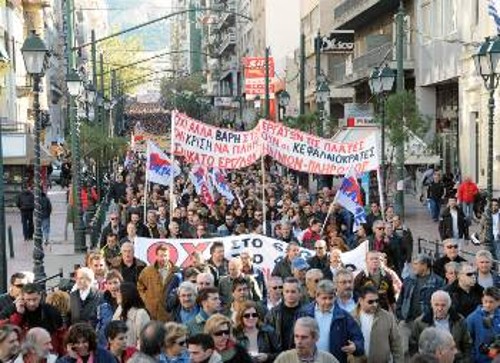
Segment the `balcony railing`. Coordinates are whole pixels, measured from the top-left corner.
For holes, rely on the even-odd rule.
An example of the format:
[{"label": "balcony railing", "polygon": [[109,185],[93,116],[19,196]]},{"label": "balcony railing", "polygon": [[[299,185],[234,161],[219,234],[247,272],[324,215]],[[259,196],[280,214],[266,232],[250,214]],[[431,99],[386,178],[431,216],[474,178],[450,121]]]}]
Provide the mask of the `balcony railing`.
[{"label": "balcony railing", "polygon": [[219,55],[223,54],[226,49],[230,46],[232,46],[236,44],[236,33],[234,28],[230,28],[222,37],[221,42],[219,48]]},{"label": "balcony railing", "polygon": [[365,23],[381,15],[386,14],[398,6],[399,0],[345,0],[334,9],[334,15],[335,19],[333,28],[339,28],[354,20],[354,23]]},{"label": "balcony railing", "polygon": [[357,72],[361,71],[365,69],[371,69],[384,63],[384,61],[388,63],[393,60],[393,42],[389,42],[373,49],[362,55],[358,57],[353,59],[353,72]]}]

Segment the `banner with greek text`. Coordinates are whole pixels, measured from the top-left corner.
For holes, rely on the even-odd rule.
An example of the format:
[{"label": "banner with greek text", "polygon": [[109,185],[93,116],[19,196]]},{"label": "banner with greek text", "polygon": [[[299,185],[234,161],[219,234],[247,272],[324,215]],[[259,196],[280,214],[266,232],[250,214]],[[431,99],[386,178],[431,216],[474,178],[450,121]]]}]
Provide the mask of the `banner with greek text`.
[{"label": "banner with greek text", "polygon": [[[254,234],[247,234],[245,235],[233,236],[205,239],[160,239],[136,238],[135,243],[135,257],[144,261],[148,264],[154,263],[155,259],[155,250],[160,245],[166,245],[170,252],[170,261],[179,267],[184,268],[190,266],[193,262],[193,254],[196,252],[200,253],[207,260],[210,256],[209,250],[212,243],[216,241],[223,242],[225,249],[225,255],[227,259],[238,256],[243,249],[248,248],[254,253],[254,265],[262,269],[266,276],[270,275],[276,263],[280,261],[285,254],[287,243],[275,239],[260,235]],[[368,242],[364,242],[355,249],[342,254],[341,258],[344,265],[352,269],[359,270],[365,268],[365,255],[368,249]],[[313,251],[302,248],[301,255],[306,259],[314,255]]]},{"label": "banner with greek text", "polygon": [[175,155],[184,157],[188,163],[198,164],[209,168],[230,169],[237,169],[247,167],[253,164],[261,157],[262,151],[259,127],[247,132],[239,132],[227,129],[214,127],[188,117],[188,116],[178,113],[174,120],[174,143],[175,147],[174,151]]},{"label": "banner with greek text", "polygon": [[264,153],[270,156],[286,167],[296,170],[312,174],[335,175],[344,175],[353,167],[355,172],[359,174],[376,169],[379,164],[375,135],[355,141],[340,143],[287,127],[283,124],[261,119],[260,124]]}]

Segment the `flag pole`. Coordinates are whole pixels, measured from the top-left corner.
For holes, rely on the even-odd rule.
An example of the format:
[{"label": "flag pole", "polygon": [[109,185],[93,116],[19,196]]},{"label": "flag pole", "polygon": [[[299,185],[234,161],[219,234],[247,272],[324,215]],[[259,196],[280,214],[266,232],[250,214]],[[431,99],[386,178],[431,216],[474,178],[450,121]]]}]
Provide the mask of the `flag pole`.
[{"label": "flag pole", "polygon": [[174,155],[175,147],[174,135],[175,119],[177,115],[177,110],[173,110],[171,116],[171,126],[170,145],[170,149],[171,167],[172,173],[171,173],[169,189],[170,199],[169,203],[170,217],[170,224],[173,220],[173,217],[175,205],[174,185],[175,179],[174,175],[175,157]]},{"label": "flag pole", "polygon": [[147,205],[148,189],[149,181],[148,183],[149,178],[149,174],[150,154],[151,151],[150,146],[150,142],[148,139],[147,144],[147,152],[146,171],[145,175],[144,196],[144,204],[143,209],[144,207],[143,216],[143,223],[146,223],[147,219]]},{"label": "flag pole", "polygon": [[382,180],[380,165],[377,169],[377,180],[378,184],[379,200],[381,211],[382,218],[385,222],[385,202],[383,190],[383,183],[386,182]]},{"label": "flag pole", "polygon": [[265,159],[264,161],[265,156],[263,152],[261,158],[261,163],[262,183],[262,203],[263,223],[263,234],[267,236],[267,228],[266,230],[267,225],[266,218],[266,210],[265,189],[265,179],[266,181],[265,172]]},{"label": "flag pole", "polygon": [[322,225],[322,227],[320,231],[320,235],[322,235],[325,228],[330,215],[332,213],[334,205],[337,199],[338,193],[339,193],[337,189],[337,192],[332,202],[331,203],[324,221]]}]

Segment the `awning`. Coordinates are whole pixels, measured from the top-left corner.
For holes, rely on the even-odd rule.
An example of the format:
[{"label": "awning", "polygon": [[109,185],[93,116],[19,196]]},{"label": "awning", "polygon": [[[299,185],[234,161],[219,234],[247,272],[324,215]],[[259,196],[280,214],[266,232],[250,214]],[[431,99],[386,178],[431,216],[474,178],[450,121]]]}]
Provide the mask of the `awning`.
[{"label": "awning", "polygon": [[[405,145],[405,165],[440,164],[440,156],[430,152],[428,145],[420,138],[409,130],[407,130],[409,138]],[[344,128],[337,132],[332,138],[334,140],[338,142],[351,142],[363,139],[374,134],[376,135],[378,145],[380,150],[381,144],[381,133],[378,126],[365,126],[361,127],[352,127]],[[386,161],[390,162],[395,155],[395,151],[386,138],[386,147],[385,149]]]}]

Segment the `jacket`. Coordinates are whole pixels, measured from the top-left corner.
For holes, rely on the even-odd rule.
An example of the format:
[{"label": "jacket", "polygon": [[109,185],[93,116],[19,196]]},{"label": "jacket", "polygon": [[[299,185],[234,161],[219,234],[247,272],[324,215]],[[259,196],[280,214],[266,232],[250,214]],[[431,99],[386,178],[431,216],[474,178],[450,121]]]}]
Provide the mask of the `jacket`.
[{"label": "jacket", "polygon": [[0,320],[6,319],[10,318],[9,317],[12,313],[13,308],[15,299],[8,293],[3,293],[5,294],[0,295]]},{"label": "jacket", "polygon": [[359,294],[359,289],[364,286],[372,286],[376,288],[379,292],[380,303],[380,307],[386,310],[391,310],[391,306],[395,303],[395,291],[392,278],[389,274],[382,269],[380,269],[381,277],[378,286],[375,283],[374,279],[370,277],[368,272],[364,270],[357,275],[354,280],[354,290],[356,294]]},{"label": "jacket", "polygon": [[[289,347],[284,347],[282,333],[283,327],[282,329],[284,303],[280,302],[277,306],[273,307],[267,314],[265,319],[265,323],[273,327],[275,331],[277,338],[278,345],[283,349],[287,348]],[[297,320],[300,314],[301,309],[302,308],[298,307],[295,316],[294,320]],[[293,342],[293,331],[288,332],[290,341]]]},{"label": "jacket", "polygon": [[316,255],[310,258],[309,257],[308,263],[311,269],[315,268],[316,269],[320,269],[323,273],[324,276],[329,273],[331,273],[330,266],[330,259],[329,254],[325,254],[324,258],[320,258]]},{"label": "jacket", "polygon": [[40,200],[41,206],[41,218],[43,219],[49,219],[52,212],[52,205],[50,199],[44,194],[46,193],[42,193],[41,198],[41,202]]},{"label": "jacket", "polygon": [[[259,328],[257,338],[257,344],[259,353],[265,353],[269,356],[266,362],[273,362],[278,354],[282,351],[278,341],[275,331],[270,325],[264,325]],[[238,343],[247,348],[249,341],[245,335],[243,331],[235,329],[234,336]]]},{"label": "jacket", "polygon": [[492,360],[485,354],[481,353],[480,349],[479,349],[482,344],[489,345],[494,341],[496,336],[500,335],[500,308],[496,309],[491,320],[491,324],[485,324],[485,319],[488,319],[487,315],[480,305],[475,311],[466,318],[467,328],[471,336],[473,343],[473,361],[477,363],[488,363]]},{"label": "jacket", "polygon": [[97,291],[93,289],[91,289],[89,294],[86,299],[82,302],[78,289],[70,293],[70,311],[71,315],[70,318],[71,324],[82,322],[86,322],[95,328],[98,322],[97,315],[98,306],[101,304],[102,300],[101,294]]},{"label": "jacket", "polygon": [[176,273],[178,272],[178,268],[174,266],[170,262],[170,266],[168,276],[163,280],[156,264],[144,268],[139,276],[137,283],[137,287],[152,320],[167,321],[168,316],[163,304],[163,298],[165,295],[165,290],[170,284],[172,280],[176,279]]},{"label": "jacket", "polygon": [[459,185],[457,192],[457,198],[459,203],[473,203],[476,195],[479,191],[477,186],[474,182],[470,181],[466,181]]},{"label": "jacket", "polygon": [[[221,300],[223,305],[228,306],[231,304],[233,299],[232,294],[233,279],[228,275],[220,278],[218,287]],[[262,294],[257,283],[252,275],[247,275],[242,277],[247,281],[251,294],[252,300],[257,301],[262,301]]]},{"label": "jacket", "polygon": [[271,275],[274,276],[280,276],[283,280],[288,277],[292,277],[291,262],[285,255],[280,261],[276,263],[273,270]]},{"label": "jacket", "polygon": [[158,361],[157,359],[138,351],[133,355],[127,363],[158,363]]},{"label": "jacket", "polygon": [[420,291],[416,291],[417,279],[415,276],[410,276],[404,279],[401,290],[396,305],[396,318],[407,321],[417,318],[409,316],[411,309],[411,304],[414,294],[419,294],[418,302],[420,305],[420,309],[421,313],[429,313],[431,310],[431,295],[436,291],[442,289],[445,285],[445,281],[440,277],[431,271],[426,283],[421,287]]},{"label": "jacket", "polygon": [[147,266],[146,263],[139,259],[135,258],[133,264],[129,267],[124,264],[123,259],[121,262],[119,268],[118,268],[122,276],[124,281],[129,282],[136,284],[139,276],[143,269]]},{"label": "jacket", "polygon": [[[275,361],[275,363],[301,363],[303,362],[298,356],[296,349],[290,349],[292,350],[285,351],[280,354]],[[339,363],[339,361],[333,356],[330,353],[322,351],[317,351],[315,359],[312,363]]]},{"label": "jacket", "polygon": [[469,294],[458,285],[458,279],[444,289],[449,293],[452,301],[452,306],[456,312],[466,317],[470,314],[475,310],[477,306],[481,305],[483,290],[483,288],[477,283],[470,289]]},{"label": "jacket", "polygon": [[[391,355],[394,363],[404,363],[404,356],[401,338],[397,323],[393,315],[382,309],[378,309],[375,314],[370,334],[369,355],[361,357],[355,357],[353,362],[360,363],[369,363],[390,362]],[[354,318],[360,327],[360,308],[359,305],[353,314]]]},{"label": "jacket", "polygon": [[[351,315],[347,312],[339,307],[337,303],[334,303],[332,318],[330,328],[330,353],[337,358],[340,363],[347,363],[347,354],[341,350],[348,340],[352,341],[355,345],[356,349],[353,355],[357,357],[364,355],[364,338],[359,326]],[[315,318],[315,310],[316,302],[311,302],[311,303],[303,307],[299,313],[299,318],[306,316],[313,318]]]},{"label": "jacket", "polygon": [[105,330],[107,326],[112,319],[117,306],[116,302],[111,296],[110,291],[105,291],[103,295],[102,303],[98,306],[97,311],[97,320],[96,331],[98,339],[98,343],[102,348],[106,348],[108,343],[105,334]]},{"label": "jacket", "polygon": [[204,328],[205,324],[209,317],[207,313],[202,309],[201,309],[199,313],[190,321],[186,324],[186,326],[188,330],[188,334],[189,336],[193,336],[204,332]]},{"label": "jacket", "polygon": [[263,303],[267,301],[267,290],[265,277],[263,271],[259,268],[255,266],[252,265],[251,269],[252,270],[248,271],[243,270],[243,273],[248,276],[252,276],[254,278],[261,293]]},{"label": "jacket", "polygon": [[[110,221],[104,228],[101,233],[100,242],[99,248],[103,248],[106,244],[107,236],[108,234],[113,232],[112,226]],[[127,236],[127,232],[125,227],[120,223],[119,225],[118,223],[118,241],[119,241]]]},{"label": "jacket", "polygon": [[[150,320],[149,315],[145,309],[141,308],[133,308],[128,309],[127,316],[126,324],[128,329],[127,338],[127,346],[136,347],[138,343],[139,339],[140,333],[145,326]],[[121,320],[122,308],[119,304],[113,316],[113,320]]]},{"label": "jacket", "polygon": [[[96,351],[94,353],[94,363],[113,363],[117,362],[116,358],[114,357],[112,353],[107,350],[98,347]],[[76,363],[78,360],[67,355],[65,356],[60,358],[55,362],[58,363]],[[129,362],[131,362],[130,359]]]},{"label": "jacket", "polygon": [[[453,238],[453,220],[449,206],[442,211],[438,227],[441,239],[444,240],[449,238]],[[457,210],[458,238],[468,238],[468,227],[466,219],[464,214],[461,208],[456,208],[456,212]]]},{"label": "jacket", "polygon": [[19,194],[17,198],[16,205],[21,211],[33,211],[35,206],[34,194],[30,191],[29,190],[25,190]]},{"label": "jacket", "polygon": [[[435,261],[433,269],[436,274],[444,279],[445,277],[445,266],[448,262],[452,262],[452,261],[452,260],[445,255]],[[461,263],[462,262],[467,262],[467,260],[460,256],[457,256],[453,261],[453,262]]]},{"label": "jacket", "polygon": [[[468,331],[464,318],[460,315],[450,308],[449,315],[450,332],[456,345],[458,352],[455,357],[455,362],[462,363],[472,363],[471,355],[472,351],[472,340]],[[410,356],[418,352],[418,344],[419,338],[423,330],[428,327],[434,326],[434,320],[432,312],[422,315],[415,320],[409,341],[409,348]]]}]

